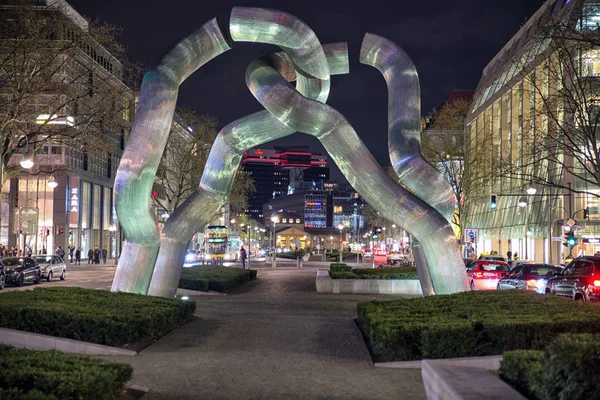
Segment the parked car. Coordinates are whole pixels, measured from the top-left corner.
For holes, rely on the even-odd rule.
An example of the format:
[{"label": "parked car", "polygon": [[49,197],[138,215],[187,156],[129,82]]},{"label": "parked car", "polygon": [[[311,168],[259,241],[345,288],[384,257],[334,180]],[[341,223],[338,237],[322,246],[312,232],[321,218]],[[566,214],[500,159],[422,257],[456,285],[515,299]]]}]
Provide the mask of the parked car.
[{"label": "parked car", "polygon": [[0,259],[0,290],[2,290],[5,286],[5,274],[4,265],[1,258]]},{"label": "parked car", "polygon": [[7,257],[2,259],[4,266],[5,275],[6,279],[6,283],[14,284],[18,286],[22,286],[26,282],[40,283],[42,278],[41,268],[31,257]]},{"label": "parked car", "polygon": [[189,249],[186,251],[185,262],[185,263],[189,263],[198,262],[200,259],[200,252],[197,250],[193,249]]},{"label": "parked car", "polygon": [[54,277],[59,277],[61,281],[66,279],[67,267],[64,261],[61,256],[55,255],[42,255],[40,256],[33,256],[32,258],[40,265],[42,276],[42,278],[47,280],[48,282],[52,281]]},{"label": "parked car", "polygon": [[538,293],[545,294],[546,284],[548,280],[556,276],[560,275],[564,268],[560,266],[556,266],[547,264],[533,263],[526,263],[520,262],[511,270],[508,276],[501,279],[498,283],[497,290],[504,290],[515,289],[536,291]]},{"label": "parked car", "polygon": [[476,260],[467,267],[467,274],[470,284],[472,290],[496,290],[499,280],[508,275],[510,270],[509,266],[505,261]]},{"label": "parked car", "polygon": [[600,299],[600,257],[588,256],[583,256],[571,261],[560,275],[548,280],[545,290],[547,294],[571,298],[576,301],[593,302],[598,302]]},{"label": "parked car", "polygon": [[498,255],[480,255],[478,259],[480,260],[499,261],[505,261],[507,260],[503,257]]}]

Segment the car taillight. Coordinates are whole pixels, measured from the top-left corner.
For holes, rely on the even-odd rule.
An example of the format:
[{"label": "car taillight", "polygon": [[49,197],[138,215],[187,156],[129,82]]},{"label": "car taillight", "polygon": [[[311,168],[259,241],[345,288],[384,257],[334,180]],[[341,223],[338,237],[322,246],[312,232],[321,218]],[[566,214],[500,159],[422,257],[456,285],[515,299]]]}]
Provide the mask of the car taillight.
[{"label": "car taillight", "polygon": [[537,285],[537,284],[536,280],[527,280],[527,286],[532,287],[536,287]]},{"label": "car taillight", "polygon": [[483,276],[483,272],[479,271],[476,271],[474,274],[475,277],[478,278],[482,278]]}]

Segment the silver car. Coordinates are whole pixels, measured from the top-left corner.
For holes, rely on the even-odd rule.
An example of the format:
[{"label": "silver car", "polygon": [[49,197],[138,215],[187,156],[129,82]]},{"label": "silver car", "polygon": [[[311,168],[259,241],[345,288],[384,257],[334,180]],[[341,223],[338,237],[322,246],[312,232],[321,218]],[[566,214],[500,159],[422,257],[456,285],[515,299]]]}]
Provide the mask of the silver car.
[{"label": "silver car", "polygon": [[53,278],[58,277],[62,280],[66,280],[66,264],[60,256],[56,255],[43,255],[39,256],[34,256],[32,257],[40,266],[42,274],[42,278],[46,279],[49,282],[53,280]]}]

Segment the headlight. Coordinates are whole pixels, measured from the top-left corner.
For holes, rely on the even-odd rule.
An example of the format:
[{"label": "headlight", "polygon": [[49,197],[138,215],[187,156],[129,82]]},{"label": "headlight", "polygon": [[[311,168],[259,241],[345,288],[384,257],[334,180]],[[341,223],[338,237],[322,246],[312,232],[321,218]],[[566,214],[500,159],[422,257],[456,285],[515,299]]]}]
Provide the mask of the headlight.
[{"label": "headlight", "polygon": [[190,256],[189,254],[185,256],[185,261],[191,261],[191,254]]}]

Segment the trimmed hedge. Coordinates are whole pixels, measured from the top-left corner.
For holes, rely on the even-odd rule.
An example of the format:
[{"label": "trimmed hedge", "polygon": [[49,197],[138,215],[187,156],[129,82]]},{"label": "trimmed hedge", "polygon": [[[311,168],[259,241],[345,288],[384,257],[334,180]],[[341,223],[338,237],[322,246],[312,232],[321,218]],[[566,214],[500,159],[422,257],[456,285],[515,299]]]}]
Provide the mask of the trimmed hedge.
[{"label": "trimmed hedge", "polygon": [[331,269],[331,275],[333,279],[385,279],[408,280],[419,279],[416,270],[416,268],[412,267],[388,268],[378,269],[353,269],[348,266],[349,270],[335,270]]},{"label": "trimmed hedge", "polygon": [[575,400],[600,400],[600,380],[597,375],[600,370],[600,334],[565,334],[557,337],[546,347],[545,352],[537,351],[525,351],[505,352],[503,358],[499,372],[502,379],[530,398],[539,399],[560,400],[564,399]]},{"label": "trimmed hedge", "polygon": [[179,288],[203,291],[211,290],[209,291],[228,292],[236,288],[249,281],[256,279],[257,274],[256,270],[238,268],[222,267],[212,267],[196,266],[198,267],[187,268],[183,270],[179,284]]},{"label": "trimmed hedge", "polygon": [[194,314],[196,305],[192,302],[126,293],[115,293],[108,291],[66,287],[37,288],[32,291],[14,291],[0,294],[0,327],[7,328],[113,346],[121,346],[145,340],[159,338],[185,322]]},{"label": "trimmed hedge", "polygon": [[357,305],[359,323],[374,353],[383,360],[409,360],[425,358],[446,358],[502,354],[503,351],[524,349],[541,350],[553,338],[562,333],[582,332],[586,333],[600,332],[600,305],[578,302],[553,296],[541,296],[535,293],[515,290],[511,291],[470,292],[385,302],[362,302]]},{"label": "trimmed hedge", "polygon": [[330,271],[331,273],[338,272],[352,272],[353,268],[344,263],[331,263],[330,266]]},{"label": "trimmed hedge", "polygon": [[130,365],[103,361],[82,356],[69,355],[56,351],[38,351],[19,349],[0,345],[0,399],[37,399],[41,400],[70,399],[93,399],[106,400],[118,398],[126,382],[132,378],[133,370]]}]

